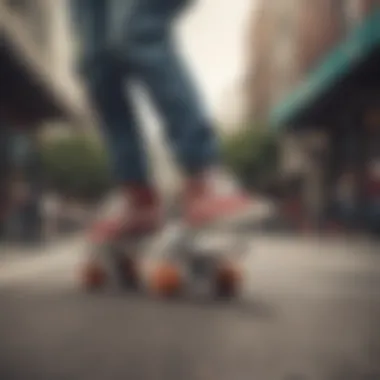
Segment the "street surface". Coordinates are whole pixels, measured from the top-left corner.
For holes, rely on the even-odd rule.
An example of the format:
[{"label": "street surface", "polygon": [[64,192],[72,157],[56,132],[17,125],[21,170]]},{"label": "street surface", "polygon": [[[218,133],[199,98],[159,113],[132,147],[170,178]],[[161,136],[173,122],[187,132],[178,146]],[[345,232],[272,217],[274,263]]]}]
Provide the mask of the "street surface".
[{"label": "street surface", "polygon": [[136,295],[111,293],[96,295],[86,295],[77,287],[76,274],[83,257],[84,243],[80,238],[29,255],[0,255],[0,380],[55,380],[151,379],[260,380],[380,380],[380,255],[376,254],[377,248],[369,245],[329,241],[319,242],[310,238],[299,239],[280,237],[253,236],[250,252],[244,261],[245,283],[242,299],[230,304],[212,302],[200,303],[187,301],[161,302]]}]

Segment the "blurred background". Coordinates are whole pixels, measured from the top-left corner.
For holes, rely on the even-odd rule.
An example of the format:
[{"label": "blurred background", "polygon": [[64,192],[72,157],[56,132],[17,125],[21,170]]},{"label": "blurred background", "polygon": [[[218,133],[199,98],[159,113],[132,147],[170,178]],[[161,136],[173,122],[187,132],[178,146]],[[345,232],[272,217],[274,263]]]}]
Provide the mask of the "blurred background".
[{"label": "blurred background", "polygon": [[[378,1],[360,0],[289,2],[240,0],[233,6],[225,1],[208,0],[199,3],[177,26],[182,49],[203,90],[207,107],[213,114],[222,139],[225,161],[243,184],[253,192],[275,200],[278,210],[276,228],[290,228],[296,231],[353,232],[377,233],[379,229],[379,119],[377,97]],[[2,194],[1,235],[11,234],[18,239],[37,239],[42,230],[57,233],[61,224],[75,224],[87,214],[85,206],[104,197],[111,187],[106,154],[98,137],[93,115],[74,69],[79,46],[71,29],[66,0],[32,1],[2,1],[1,90],[1,115]],[[158,119],[143,92],[136,89],[136,104],[145,123],[147,143],[150,147],[155,176],[166,194],[173,192],[178,181],[176,171],[161,134]],[[53,214],[57,223],[52,227]]]},{"label": "blurred background", "polygon": [[[214,117],[222,142],[224,162],[258,201],[271,201],[275,206],[273,213],[255,223],[249,232],[264,258],[255,265],[257,286],[265,294],[270,278],[278,278],[270,287],[289,285],[290,302],[286,297],[276,301],[291,313],[287,317],[295,330],[301,314],[308,318],[295,343],[289,336],[279,344],[274,337],[257,337],[266,354],[259,354],[261,379],[380,379],[379,372],[372,372],[380,361],[378,331],[380,269],[378,264],[380,216],[380,2],[375,0],[199,0],[177,25],[180,45],[204,93],[206,106]],[[0,285],[13,283],[11,272],[26,280],[16,265],[29,265],[31,255],[40,274],[31,274],[21,292],[31,284],[45,289],[57,280],[41,284],[37,278],[57,267],[60,273],[73,271],[75,260],[58,258],[56,264],[46,264],[57,248],[74,252],[83,237],[83,231],[93,217],[99,203],[114,196],[107,154],[98,132],[94,113],[74,67],[80,46],[71,28],[67,0],[0,0]],[[178,187],[179,177],[162,135],[158,118],[142,90],[136,87],[136,105],[145,124],[145,134],[157,183],[168,198],[173,197]],[[287,364],[279,347],[292,347],[297,358],[315,344],[319,347],[317,362],[342,356],[338,361],[356,363],[350,367],[344,363],[341,377],[283,377],[269,374],[269,368]],[[231,330],[238,347],[242,324],[252,333],[256,327],[227,316],[222,336]],[[308,289],[318,292],[318,301],[299,301],[293,290]],[[4,364],[0,369],[0,378],[23,378]],[[194,310],[186,310],[186,317],[178,316],[179,324],[193,325]],[[5,296],[10,320],[20,310]],[[315,273],[316,268],[325,273],[308,284],[305,273]],[[49,319],[54,332],[65,321]],[[70,299],[70,311],[75,314],[80,302]],[[274,336],[279,337],[287,329],[279,323]],[[35,311],[25,309],[37,321],[45,320]],[[99,303],[89,312],[79,311],[87,316],[103,308]],[[321,300],[332,295],[336,295],[334,306]],[[7,368],[14,377],[2,377],[1,368]],[[333,272],[331,288],[324,274]],[[144,307],[132,303],[138,316]],[[312,334],[314,330],[327,338],[326,342]],[[183,344],[173,340],[170,352]],[[62,283],[73,282],[55,273]],[[22,342],[15,332],[9,339]],[[296,273],[304,273],[303,279],[295,280]],[[345,326],[335,338],[337,326]],[[214,315],[205,317],[211,326]],[[122,314],[119,303],[113,310]]]}]

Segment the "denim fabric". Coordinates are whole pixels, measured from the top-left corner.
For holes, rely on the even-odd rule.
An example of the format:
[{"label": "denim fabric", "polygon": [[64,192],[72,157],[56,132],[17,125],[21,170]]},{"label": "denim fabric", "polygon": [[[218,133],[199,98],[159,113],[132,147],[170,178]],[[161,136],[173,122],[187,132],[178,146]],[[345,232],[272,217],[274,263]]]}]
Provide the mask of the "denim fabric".
[{"label": "denim fabric", "polygon": [[172,32],[172,22],[190,0],[73,0],[73,19],[82,43],[82,60],[81,68],[87,80],[88,89],[96,106],[111,152],[117,178],[121,181],[148,181],[148,174],[146,156],[140,134],[140,130],[128,89],[128,83],[131,79],[139,81],[148,91],[163,121],[168,138],[180,164],[186,172],[195,172],[213,163],[218,156],[216,139],[208,116],[202,107],[202,103],[184,64],[178,56]]}]

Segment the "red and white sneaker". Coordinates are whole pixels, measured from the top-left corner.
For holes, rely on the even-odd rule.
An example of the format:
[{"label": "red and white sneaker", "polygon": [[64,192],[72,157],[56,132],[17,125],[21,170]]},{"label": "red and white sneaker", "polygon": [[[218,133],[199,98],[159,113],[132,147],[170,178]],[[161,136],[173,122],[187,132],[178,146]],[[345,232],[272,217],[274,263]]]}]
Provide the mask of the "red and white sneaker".
[{"label": "red and white sneaker", "polygon": [[252,199],[248,194],[238,187],[232,177],[224,172],[209,172],[187,180],[184,193],[184,216],[187,223],[194,227],[204,227],[216,225],[228,226],[232,225],[249,223],[256,220],[263,215],[263,204]]},{"label": "red and white sneaker", "polygon": [[156,192],[152,189],[140,186],[128,186],[123,189],[120,199],[112,199],[111,203],[105,213],[112,215],[109,217],[102,215],[101,220],[93,225],[90,230],[90,240],[94,243],[101,243],[110,242],[133,236],[149,235],[159,229],[162,224],[162,213],[160,200]]}]

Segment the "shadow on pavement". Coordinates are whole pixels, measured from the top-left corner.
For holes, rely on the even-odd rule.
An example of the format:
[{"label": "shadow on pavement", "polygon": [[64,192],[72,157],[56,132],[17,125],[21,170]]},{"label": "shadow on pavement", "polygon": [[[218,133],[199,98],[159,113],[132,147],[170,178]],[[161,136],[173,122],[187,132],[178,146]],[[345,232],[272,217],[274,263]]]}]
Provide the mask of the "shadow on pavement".
[{"label": "shadow on pavement", "polygon": [[109,291],[99,294],[94,293],[82,294],[82,299],[95,300],[123,302],[136,304],[136,306],[141,303],[148,304],[153,307],[166,308],[173,311],[181,309],[182,311],[186,310],[189,312],[199,311],[210,312],[231,312],[238,315],[263,320],[272,321],[277,318],[277,311],[274,306],[259,298],[251,299],[227,299],[205,298],[186,296],[180,296],[173,298],[161,299],[137,292],[121,291]]}]

